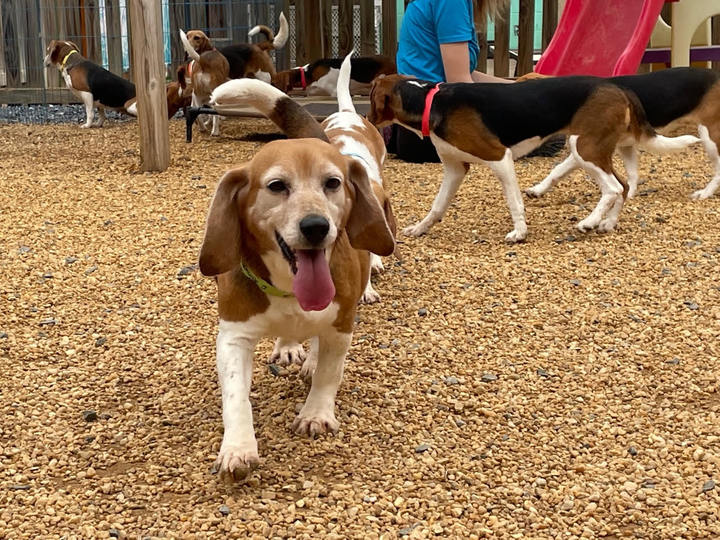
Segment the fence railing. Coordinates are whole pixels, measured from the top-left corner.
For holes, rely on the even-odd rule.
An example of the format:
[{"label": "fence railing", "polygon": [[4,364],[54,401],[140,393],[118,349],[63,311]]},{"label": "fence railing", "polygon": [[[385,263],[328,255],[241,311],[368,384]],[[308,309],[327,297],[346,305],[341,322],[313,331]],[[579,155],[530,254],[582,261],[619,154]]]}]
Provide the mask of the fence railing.
[{"label": "fence railing", "polygon": [[[263,24],[277,30],[279,13],[284,11],[290,24],[290,38],[284,49],[272,52],[279,70],[309,62],[320,57],[345,55],[353,48],[357,54],[383,53],[394,57],[397,44],[398,6],[401,14],[407,0],[159,0],[162,6],[165,54],[169,78],[186,56],[178,38],[178,29],[200,29],[206,32],[217,46],[247,41],[247,32],[254,25]],[[129,0],[0,0],[0,103],[62,103],[78,101],[66,88],[57,70],[43,66],[45,48],[51,39],[66,39],[77,43],[83,55],[113,72],[131,79],[131,28],[128,12]],[[480,28],[481,55],[479,69],[487,70],[487,33],[494,39],[494,73],[500,76],[510,76],[510,43],[517,44],[517,75],[530,71],[537,41],[536,9],[542,3],[542,47],[546,46],[557,23],[557,0],[512,0],[515,12],[519,9],[518,24],[511,23],[509,13],[493,28]]]}]

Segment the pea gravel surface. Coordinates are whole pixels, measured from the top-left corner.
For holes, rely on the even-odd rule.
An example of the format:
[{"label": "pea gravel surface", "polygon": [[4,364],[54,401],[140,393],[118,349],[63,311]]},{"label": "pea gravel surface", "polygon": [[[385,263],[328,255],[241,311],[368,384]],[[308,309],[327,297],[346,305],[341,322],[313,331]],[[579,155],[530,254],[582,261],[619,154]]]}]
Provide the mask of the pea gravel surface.
[{"label": "pea gravel surface", "polygon": [[[397,256],[386,260],[387,271],[375,280],[383,301],[359,309],[355,334],[337,404],[339,435],[309,440],[291,434],[290,425],[308,390],[295,369],[267,365],[272,343],[264,340],[257,352],[251,397],[262,464],[248,482],[226,485],[210,471],[222,438],[220,396],[215,372],[216,286],[195,268],[206,212],[218,179],[228,168],[250,158],[262,143],[245,137],[249,132],[272,133],[276,129],[266,121],[227,121],[218,140],[199,134],[192,145],[184,144],[184,123],[171,122],[172,165],[164,174],[140,174],[136,123],[129,122],[86,131],[74,126],[0,125],[0,418],[0,538],[482,538],[716,538],[720,533],[720,365],[720,200],[692,201],[687,197],[709,179],[712,171],[699,147],[663,158],[643,154],[639,195],[628,203],[614,234],[583,234],[573,229],[599,199],[598,189],[577,172],[543,199],[525,201],[530,232],[526,244],[505,245],[502,238],[512,227],[499,185],[486,168],[474,166],[444,220],[422,238],[401,237]],[[440,164],[414,165],[390,159],[385,169],[400,226],[410,225],[427,212],[441,180]],[[518,161],[517,172],[522,189],[541,179],[563,156]]]}]

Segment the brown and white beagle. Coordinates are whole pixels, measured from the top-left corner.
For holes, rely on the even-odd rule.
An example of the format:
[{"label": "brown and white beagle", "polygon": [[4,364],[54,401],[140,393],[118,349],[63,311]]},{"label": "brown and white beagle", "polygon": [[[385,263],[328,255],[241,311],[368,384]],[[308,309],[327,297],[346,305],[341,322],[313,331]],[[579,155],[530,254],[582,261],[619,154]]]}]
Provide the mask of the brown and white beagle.
[{"label": "brown and white beagle", "polygon": [[[365,168],[377,199],[383,209],[392,232],[396,233],[396,224],[390,203],[388,187],[382,173],[386,155],[386,150],[382,136],[366,119],[356,113],[350,92],[351,55],[347,55],[340,67],[336,84],[336,93],[338,97],[338,111],[327,118],[320,125],[299,105],[278,89],[260,81],[247,79],[229,81],[216,89],[211,98],[211,104],[219,111],[239,105],[249,105],[254,107],[279,126],[290,139],[312,136],[321,136],[338,148],[340,152],[355,159]],[[375,303],[380,298],[369,278],[361,301],[365,303]],[[373,273],[380,273],[384,268],[380,257],[372,255],[371,262]]]},{"label": "brown and white beagle", "polygon": [[[705,187],[696,191],[690,197],[694,199],[705,199],[713,196],[720,185],[720,158],[718,150],[720,146],[720,74],[713,70],[687,67],[678,67],[644,74],[613,77],[608,80],[621,87],[632,91],[637,97],[646,113],[648,121],[653,128],[661,128],[666,126],[670,129],[695,125],[709,159],[714,169],[714,175]],[[632,197],[636,193],[639,180],[638,167],[639,158],[637,146],[633,144],[619,146],[619,150],[628,175],[629,192],[627,197]],[[573,161],[569,158],[560,164],[541,182],[525,191],[531,196],[539,197],[545,194],[562,178],[577,167]]]},{"label": "brown and white beagle", "polygon": [[[46,47],[45,66],[55,65],[61,73],[65,81],[67,88],[83,101],[86,112],[86,121],[81,127],[86,128],[95,127],[101,127],[106,119],[105,108],[127,113],[133,116],[137,116],[135,101],[136,90],[133,83],[111,72],[83,57],[78,46],[71,41],[53,40]],[[94,123],[94,106],[98,107],[98,122]]]},{"label": "brown and white beagle", "polygon": [[509,243],[525,240],[527,232],[523,202],[514,169],[513,159],[527,154],[553,134],[567,132],[572,159],[588,173],[599,186],[602,196],[592,213],[576,225],[582,231],[610,231],[615,228],[628,190],[627,185],[611,166],[614,149],[630,142],[655,151],[666,151],[691,144],[696,138],[668,138],[657,135],[646,119],[644,110],[633,94],[604,79],[592,77],[568,77],[537,79],[509,85],[486,83],[452,83],[439,85],[399,75],[392,75],[375,80],[371,89],[369,120],[378,127],[396,122],[421,135],[430,136],[444,165],[443,183],[428,215],[419,223],[404,230],[407,235],[416,236],[424,234],[443,217],[469,168],[469,163],[486,163],[499,179],[515,227],[505,238]]},{"label": "brown and white beagle", "polygon": [[217,341],[217,369],[222,393],[223,439],[215,465],[222,477],[236,481],[245,477],[260,463],[254,430],[250,394],[254,348],[260,338],[274,336],[295,344],[310,338],[309,368],[312,372],[312,383],[306,402],[293,423],[295,433],[312,436],[338,430],[339,424],[335,416],[335,399],[343,374],[345,358],[350,345],[356,309],[370,270],[369,251],[386,256],[394,251],[395,241],[373,191],[365,168],[357,160],[342,154],[335,146],[318,139],[273,141],[261,149],[250,162],[226,173],[220,181],[210,207],[204,240],[200,251],[199,266],[204,275],[217,276],[219,321]]},{"label": "brown and white beagle", "polygon": [[[323,58],[304,66],[279,72],[272,78],[272,84],[287,94],[294,89],[301,88],[308,95],[327,95],[335,98],[339,71],[344,58]],[[371,83],[377,76],[398,73],[394,61],[388,57],[380,55],[352,58],[352,67],[350,79],[350,95],[367,94]]]}]

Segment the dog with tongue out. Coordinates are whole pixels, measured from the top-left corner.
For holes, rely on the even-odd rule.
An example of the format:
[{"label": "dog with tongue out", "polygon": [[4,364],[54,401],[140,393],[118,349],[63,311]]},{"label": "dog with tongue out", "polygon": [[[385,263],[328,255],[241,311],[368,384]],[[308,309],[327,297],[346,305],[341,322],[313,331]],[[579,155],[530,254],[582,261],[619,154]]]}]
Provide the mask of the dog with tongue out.
[{"label": "dog with tongue out", "polygon": [[394,252],[395,242],[384,211],[372,190],[365,168],[357,160],[342,154],[325,140],[321,130],[316,138],[275,141],[262,148],[249,163],[227,172],[219,183],[209,211],[199,262],[202,273],[217,278],[219,321],[217,344],[217,367],[222,394],[224,433],[215,468],[227,479],[238,480],[248,475],[259,463],[249,396],[255,345],[262,337],[276,337],[281,345],[310,341],[310,350],[301,372],[312,373],[311,387],[305,403],[292,425],[296,433],[312,436],[337,431],[340,426],[334,415],[335,397],[342,378],[344,362],[350,344],[357,305],[368,281],[371,252],[384,257]]}]

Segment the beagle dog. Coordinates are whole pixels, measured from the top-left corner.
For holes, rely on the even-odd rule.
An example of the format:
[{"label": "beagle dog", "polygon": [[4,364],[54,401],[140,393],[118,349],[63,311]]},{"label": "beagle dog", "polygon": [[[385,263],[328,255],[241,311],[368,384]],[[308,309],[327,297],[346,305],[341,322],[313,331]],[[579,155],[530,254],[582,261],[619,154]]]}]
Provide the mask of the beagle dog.
[{"label": "beagle dog", "polygon": [[[62,75],[68,88],[83,101],[86,112],[86,121],[81,128],[101,127],[106,119],[105,108],[114,110],[137,116],[135,100],[136,91],[133,83],[109,71],[85,58],[80,54],[78,45],[70,41],[53,40],[47,45],[44,63],[46,67],[55,65]],[[98,122],[94,123],[94,106],[98,107]]]},{"label": "beagle dog", "polygon": [[[327,95],[335,98],[339,72],[343,58],[324,58],[313,62],[305,66],[279,72],[273,77],[272,84],[287,94],[295,88],[300,88],[305,91],[307,95]],[[397,73],[395,63],[389,57],[379,55],[364,57],[357,57],[352,59],[352,69],[350,79],[350,95],[367,94],[372,80],[381,75],[387,75]]]},{"label": "beagle dog", "polygon": [[[383,210],[392,232],[396,233],[396,224],[388,195],[388,187],[383,178],[382,171],[386,155],[385,145],[382,136],[366,119],[356,113],[350,92],[351,52],[342,62],[338,71],[336,91],[338,98],[338,111],[330,116],[320,125],[299,105],[278,89],[260,81],[245,79],[230,81],[217,88],[212,95],[210,102],[218,111],[238,105],[251,105],[279,126],[289,138],[301,138],[320,133],[343,154],[357,160],[365,169],[377,199]],[[374,303],[381,299],[368,278],[362,298],[363,303]],[[371,255],[371,267],[374,274],[384,270],[380,256]],[[282,355],[277,351],[273,357]]]},{"label": "beagle dog", "polygon": [[[172,119],[179,110],[192,104],[190,96],[184,96],[177,80],[166,84],[166,91],[168,115],[168,119]],[[132,98],[125,107],[129,115],[136,116],[136,98]]]},{"label": "beagle dog", "polygon": [[612,168],[612,155],[616,147],[631,141],[644,147],[661,151],[693,143],[695,138],[668,138],[657,135],[646,119],[641,105],[633,94],[604,79],[592,77],[571,77],[536,79],[514,84],[502,85],[490,83],[451,83],[439,85],[399,75],[391,75],[374,81],[371,89],[369,119],[376,127],[397,123],[421,135],[430,136],[444,166],[443,183],[428,215],[419,223],[404,230],[410,237],[424,234],[444,216],[471,163],[486,163],[500,180],[515,228],[506,237],[507,242],[518,242],[526,239],[527,229],[523,202],[514,169],[513,159],[527,154],[553,134],[567,132],[572,159],[590,175],[601,189],[601,198],[591,214],[576,225],[583,232],[595,229],[605,232],[615,229],[628,189],[627,185]]},{"label": "beagle dog", "polygon": [[337,147],[319,139],[273,141],[262,148],[249,163],[228,171],[220,181],[211,204],[198,264],[204,276],[217,276],[219,323],[217,341],[217,368],[221,390],[224,435],[215,466],[223,478],[237,481],[247,476],[259,463],[250,399],[253,353],[259,338],[273,336],[293,343],[311,339],[308,361],[314,367],[310,392],[292,427],[297,434],[312,436],[337,431],[340,425],[335,416],[335,399],[343,374],[345,358],[350,345],[357,304],[369,273],[369,252],[389,256],[396,244],[367,177],[366,170],[358,160],[341,154]]},{"label": "beagle dog", "polygon": [[[714,169],[714,176],[704,188],[696,191],[690,197],[694,199],[705,199],[713,196],[720,185],[720,74],[713,70],[688,67],[679,67],[643,74],[613,77],[608,80],[621,87],[631,91],[636,95],[646,113],[648,121],[655,129],[667,126],[672,129],[675,124],[686,126],[691,123],[696,124],[701,141]],[[638,148],[635,144],[620,145],[619,150],[628,175],[629,192],[627,197],[632,197],[636,192],[639,179],[638,170]],[[526,191],[529,196],[539,197],[545,194],[562,178],[577,167],[569,158],[554,169],[544,180]]]}]

